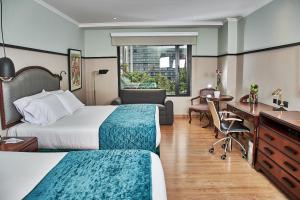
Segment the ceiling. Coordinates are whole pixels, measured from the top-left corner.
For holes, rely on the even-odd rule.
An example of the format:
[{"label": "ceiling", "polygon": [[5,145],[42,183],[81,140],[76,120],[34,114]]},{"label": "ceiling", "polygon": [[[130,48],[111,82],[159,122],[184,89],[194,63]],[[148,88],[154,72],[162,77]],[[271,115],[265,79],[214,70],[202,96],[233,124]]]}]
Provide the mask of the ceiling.
[{"label": "ceiling", "polygon": [[184,0],[105,0],[35,0],[38,2],[49,8],[55,9],[66,17],[79,24],[102,23],[136,23],[167,22],[188,22],[195,23],[201,21],[222,21],[227,18],[234,17],[245,16],[272,1],[273,0]]}]

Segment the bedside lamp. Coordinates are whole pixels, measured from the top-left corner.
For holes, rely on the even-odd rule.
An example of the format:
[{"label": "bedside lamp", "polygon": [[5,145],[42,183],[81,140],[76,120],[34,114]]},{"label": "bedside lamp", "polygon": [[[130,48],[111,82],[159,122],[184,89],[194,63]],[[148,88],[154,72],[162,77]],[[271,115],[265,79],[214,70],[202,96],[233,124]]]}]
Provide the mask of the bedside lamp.
[{"label": "bedside lamp", "polygon": [[94,71],[94,103],[96,106],[96,75],[102,75],[107,74],[109,70],[107,69],[99,69],[98,71]]},{"label": "bedside lamp", "polygon": [[6,57],[5,45],[3,33],[3,17],[2,0],[0,0],[1,12],[1,29],[2,43],[3,47],[4,57],[0,58],[0,79],[4,81],[10,81],[15,75],[15,67],[13,62],[10,58]]}]

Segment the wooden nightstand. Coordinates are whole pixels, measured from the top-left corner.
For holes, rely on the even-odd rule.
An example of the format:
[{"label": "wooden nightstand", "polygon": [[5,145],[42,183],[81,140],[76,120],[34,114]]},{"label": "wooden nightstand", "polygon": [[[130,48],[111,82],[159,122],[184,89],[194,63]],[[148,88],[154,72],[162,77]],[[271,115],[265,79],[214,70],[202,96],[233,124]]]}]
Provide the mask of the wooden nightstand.
[{"label": "wooden nightstand", "polygon": [[[0,151],[10,151],[27,152],[36,152],[38,149],[38,141],[36,137],[14,137],[16,138],[24,140],[24,141],[14,144],[5,144],[5,142],[0,142]],[[3,137],[4,140],[10,138],[8,137]]]}]

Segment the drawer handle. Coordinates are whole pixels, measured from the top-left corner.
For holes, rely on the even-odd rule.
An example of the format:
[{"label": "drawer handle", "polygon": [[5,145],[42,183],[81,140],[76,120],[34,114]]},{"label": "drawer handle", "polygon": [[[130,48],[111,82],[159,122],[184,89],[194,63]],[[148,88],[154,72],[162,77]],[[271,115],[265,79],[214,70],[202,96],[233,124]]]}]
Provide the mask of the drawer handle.
[{"label": "drawer handle", "polygon": [[268,154],[270,156],[274,154],[274,152],[267,147],[264,147],[264,149],[267,155]]},{"label": "drawer handle", "polygon": [[289,187],[291,188],[295,188],[295,186],[293,182],[291,181],[286,177],[282,177],[283,182]]},{"label": "drawer handle", "polygon": [[273,167],[270,163],[264,160],[263,161],[264,165],[268,167],[270,169],[274,168]]},{"label": "drawer handle", "polygon": [[265,134],[265,138],[269,141],[273,141],[275,139],[273,137],[267,134]]},{"label": "drawer handle", "polygon": [[297,155],[299,153],[297,151],[292,148],[288,146],[284,146],[284,149],[288,152],[294,155]]},{"label": "drawer handle", "polygon": [[286,161],[283,163],[283,164],[289,168],[291,170],[295,172],[297,171],[297,168],[293,166],[293,165]]}]

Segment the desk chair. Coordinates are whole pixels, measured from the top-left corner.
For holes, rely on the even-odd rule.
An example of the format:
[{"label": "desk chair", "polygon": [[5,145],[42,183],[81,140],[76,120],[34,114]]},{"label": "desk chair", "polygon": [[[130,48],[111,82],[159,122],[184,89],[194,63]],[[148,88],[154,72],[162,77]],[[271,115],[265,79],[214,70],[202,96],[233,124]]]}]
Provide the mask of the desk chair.
[{"label": "desk chair", "polygon": [[237,118],[229,117],[227,118],[225,117],[233,113],[227,111],[223,111],[218,113],[215,107],[214,102],[207,100],[209,108],[210,111],[212,116],[214,125],[218,130],[219,131],[225,135],[225,137],[215,142],[209,150],[210,154],[214,152],[214,146],[219,143],[223,141],[226,143],[222,144],[222,148],[224,149],[224,153],[225,154],[221,155],[221,159],[224,160],[226,159],[227,149],[232,146],[232,141],[235,141],[241,148],[242,153],[242,157],[246,159],[247,157],[247,151],[246,151],[244,146],[236,139],[231,135],[234,133],[236,134],[241,133],[250,132],[250,130],[245,126],[243,124],[241,119]]}]

